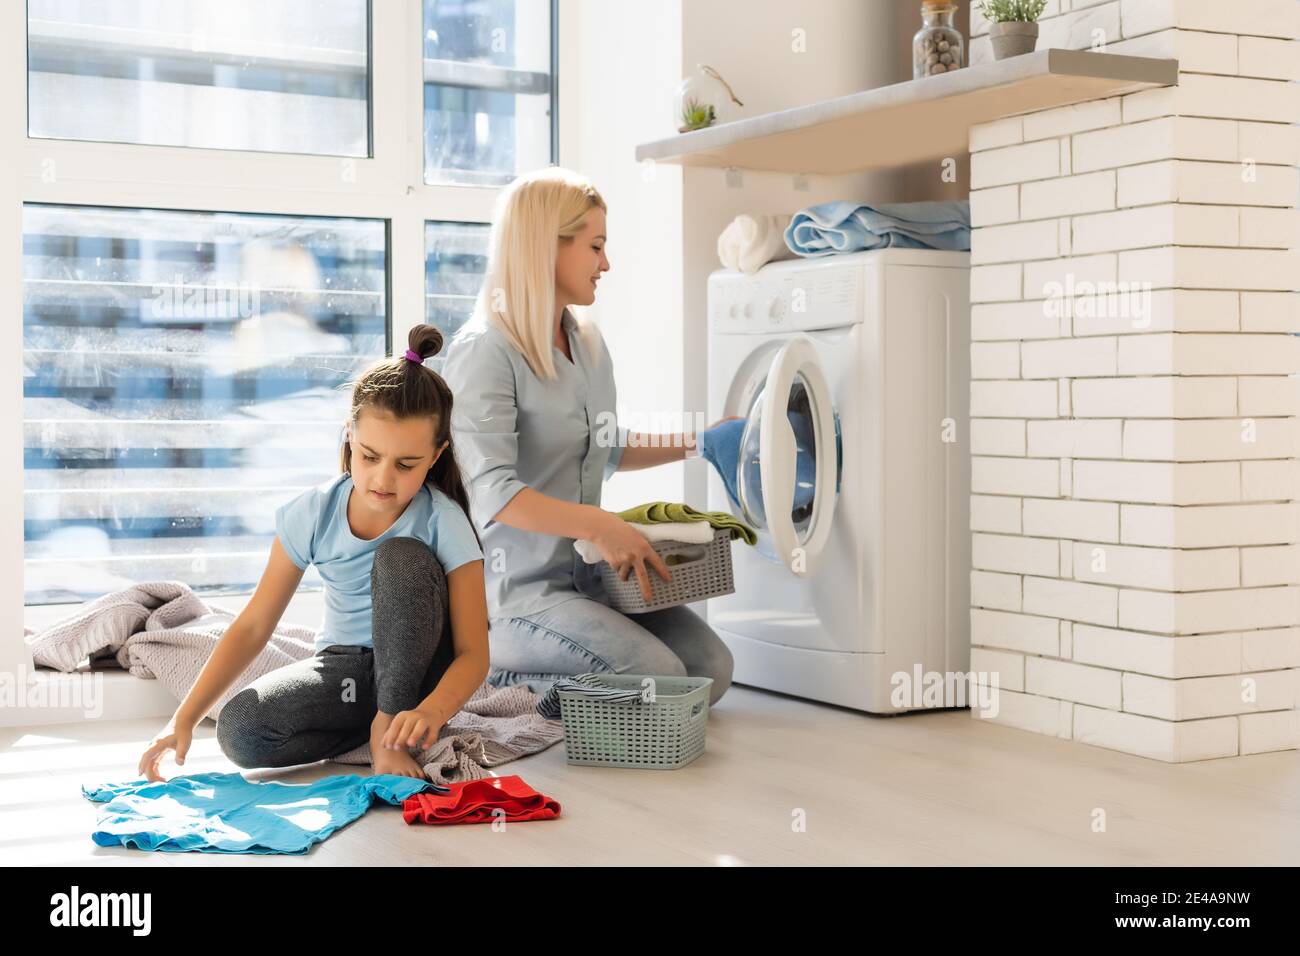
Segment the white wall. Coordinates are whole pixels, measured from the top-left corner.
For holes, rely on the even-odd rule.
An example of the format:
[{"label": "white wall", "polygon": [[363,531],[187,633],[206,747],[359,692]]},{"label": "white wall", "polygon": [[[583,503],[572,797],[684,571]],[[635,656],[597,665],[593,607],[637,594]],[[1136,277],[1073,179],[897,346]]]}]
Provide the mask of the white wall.
[{"label": "white wall", "polygon": [[[592,177],[608,202],[611,269],[589,314],[600,324],[616,363],[620,408],[661,415],[706,411],[707,359],[706,289],[708,273],[721,267],[716,255],[716,236],[741,212],[790,213],[805,205],[848,196],[879,201],[903,200],[904,174],[894,171],[838,177],[810,176],[802,192],[788,175],[743,171],[739,187],[728,187],[724,170],[635,164],[638,143],[674,135],[673,108],[676,85],[699,64],[709,64],[725,77],[744,104],[737,115],[751,116],[895,82],[904,63],[911,70],[906,38],[919,26],[919,14],[892,0],[824,0],[806,9],[783,0],[721,0],[656,3],[653,17],[631,16],[632,4],[580,0],[577,73],[560,79],[581,84],[581,125],[573,152],[562,152],[561,161]],[[649,499],[683,500],[702,507],[706,499],[703,462],[618,475],[608,486],[604,506],[615,509]]]},{"label": "white wall", "polygon": [[[654,136],[657,118],[669,114],[672,92],[680,78],[681,0],[655,2],[653,17],[643,17],[644,5],[603,0],[580,0],[560,5],[570,19],[561,21],[561,163],[590,176],[607,202],[607,251],[611,268],[588,315],[599,323],[615,361],[620,412],[680,409],[683,390],[682,262],[679,249],[682,232],[681,174],[676,168],[655,169],[653,178],[645,181],[634,159],[634,144]],[[622,508],[649,499],[681,500],[680,477],[661,468],[617,476],[602,504],[608,508]]]}]

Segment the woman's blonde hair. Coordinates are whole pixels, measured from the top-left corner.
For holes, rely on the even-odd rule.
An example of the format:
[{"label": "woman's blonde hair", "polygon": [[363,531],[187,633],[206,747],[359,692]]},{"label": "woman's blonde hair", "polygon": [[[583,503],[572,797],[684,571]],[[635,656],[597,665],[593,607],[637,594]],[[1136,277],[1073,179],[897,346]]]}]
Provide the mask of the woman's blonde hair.
[{"label": "woman's blonde hair", "polygon": [[[538,379],[550,380],[556,377],[553,355],[557,241],[572,241],[584,225],[590,211],[597,207],[607,212],[606,203],[588,178],[563,167],[546,167],[517,177],[499,195],[494,213],[487,270],[475,306],[475,320],[495,325],[521,354]],[[585,341],[591,344],[597,333],[587,322],[578,322]]]}]

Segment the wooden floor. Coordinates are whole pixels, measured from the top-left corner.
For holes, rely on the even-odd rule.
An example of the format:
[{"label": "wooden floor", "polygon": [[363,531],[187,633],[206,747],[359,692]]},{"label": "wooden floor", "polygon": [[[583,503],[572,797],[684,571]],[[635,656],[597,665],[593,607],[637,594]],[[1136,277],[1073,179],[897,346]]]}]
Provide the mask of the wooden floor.
[{"label": "wooden floor", "polygon": [[[1297,751],[1173,765],[984,723],[959,710],[879,718],[744,687],[733,687],[709,715],[707,752],[690,766],[673,772],[568,766],[563,745],[498,768],[499,775],[516,774],[563,805],[560,819],[509,824],[503,833],[486,826],[407,826],[396,807],[381,805],[300,857],[151,852],[99,847],[90,840],[98,806],[81,796],[80,784],[135,780],[139,755],[161,722],[137,720],[0,730],[0,863],[150,866],[460,864],[514,865],[623,864],[653,865],[866,864],[1294,865],[1300,858],[1300,755]],[[212,722],[203,722],[183,773],[236,770],[217,749]],[[323,763],[292,770],[250,772],[249,777],[300,782],[331,774],[369,771],[365,768]],[[1092,830],[1096,810],[1105,811],[1105,833]],[[807,820],[802,833],[792,826],[797,817]],[[163,773],[178,774],[170,759]]]}]

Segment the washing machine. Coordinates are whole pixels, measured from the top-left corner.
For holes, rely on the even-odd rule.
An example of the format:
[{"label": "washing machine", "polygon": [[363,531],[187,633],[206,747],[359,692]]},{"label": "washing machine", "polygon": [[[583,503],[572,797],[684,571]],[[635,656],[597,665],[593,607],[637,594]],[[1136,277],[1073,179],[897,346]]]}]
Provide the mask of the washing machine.
[{"label": "washing machine", "polygon": [[[709,507],[732,512],[758,531],[758,545],[732,544],[735,593],[707,601],[706,617],[734,654],[734,682],[879,714],[960,705],[968,688],[956,689],[969,669],[969,253],[891,248],[851,254],[770,263],[752,275],[721,269],[708,277],[709,418],[744,416],[733,501],[716,471],[709,471]],[[949,693],[934,693],[935,681],[945,682]]]}]

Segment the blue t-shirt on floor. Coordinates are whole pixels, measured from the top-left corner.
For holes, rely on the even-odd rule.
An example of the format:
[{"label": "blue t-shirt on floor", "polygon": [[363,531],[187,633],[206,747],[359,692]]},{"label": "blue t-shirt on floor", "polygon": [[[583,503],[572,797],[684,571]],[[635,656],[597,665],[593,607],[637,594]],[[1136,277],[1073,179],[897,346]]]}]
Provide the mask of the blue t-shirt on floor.
[{"label": "blue t-shirt on floor", "polygon": [[408,797],[421,791],[448,792],[449,788],[421,779],[394,774],[330,776],[307,784],[246,781],[240,773],[209,772],[154,782],[141,779],[132,782],[81,787],[84,796],[103,805],[92,839],[100,846],[120,845],[141,850],[300,854],[367,812],[376,798],[398,806]]},{"label": "blue t-shirt on floor", "polygon": [[467,562],[484,558],[469,521],[460,506],[440,490],[425,483],[391,527],[375,539],[365,540],[354,535],[348,522],[347,507],[354,484],[351,475],[345,473],[309,489],[275,510],[275,529],[282,546],[295,565],[304,570],[314,563],[324,584],[325,614],[315,641],[316,652],[333,644],[373,646],[370,576],[375,552],[384,541],[394,537],[413,537],[426,543],[448,574]]}]

